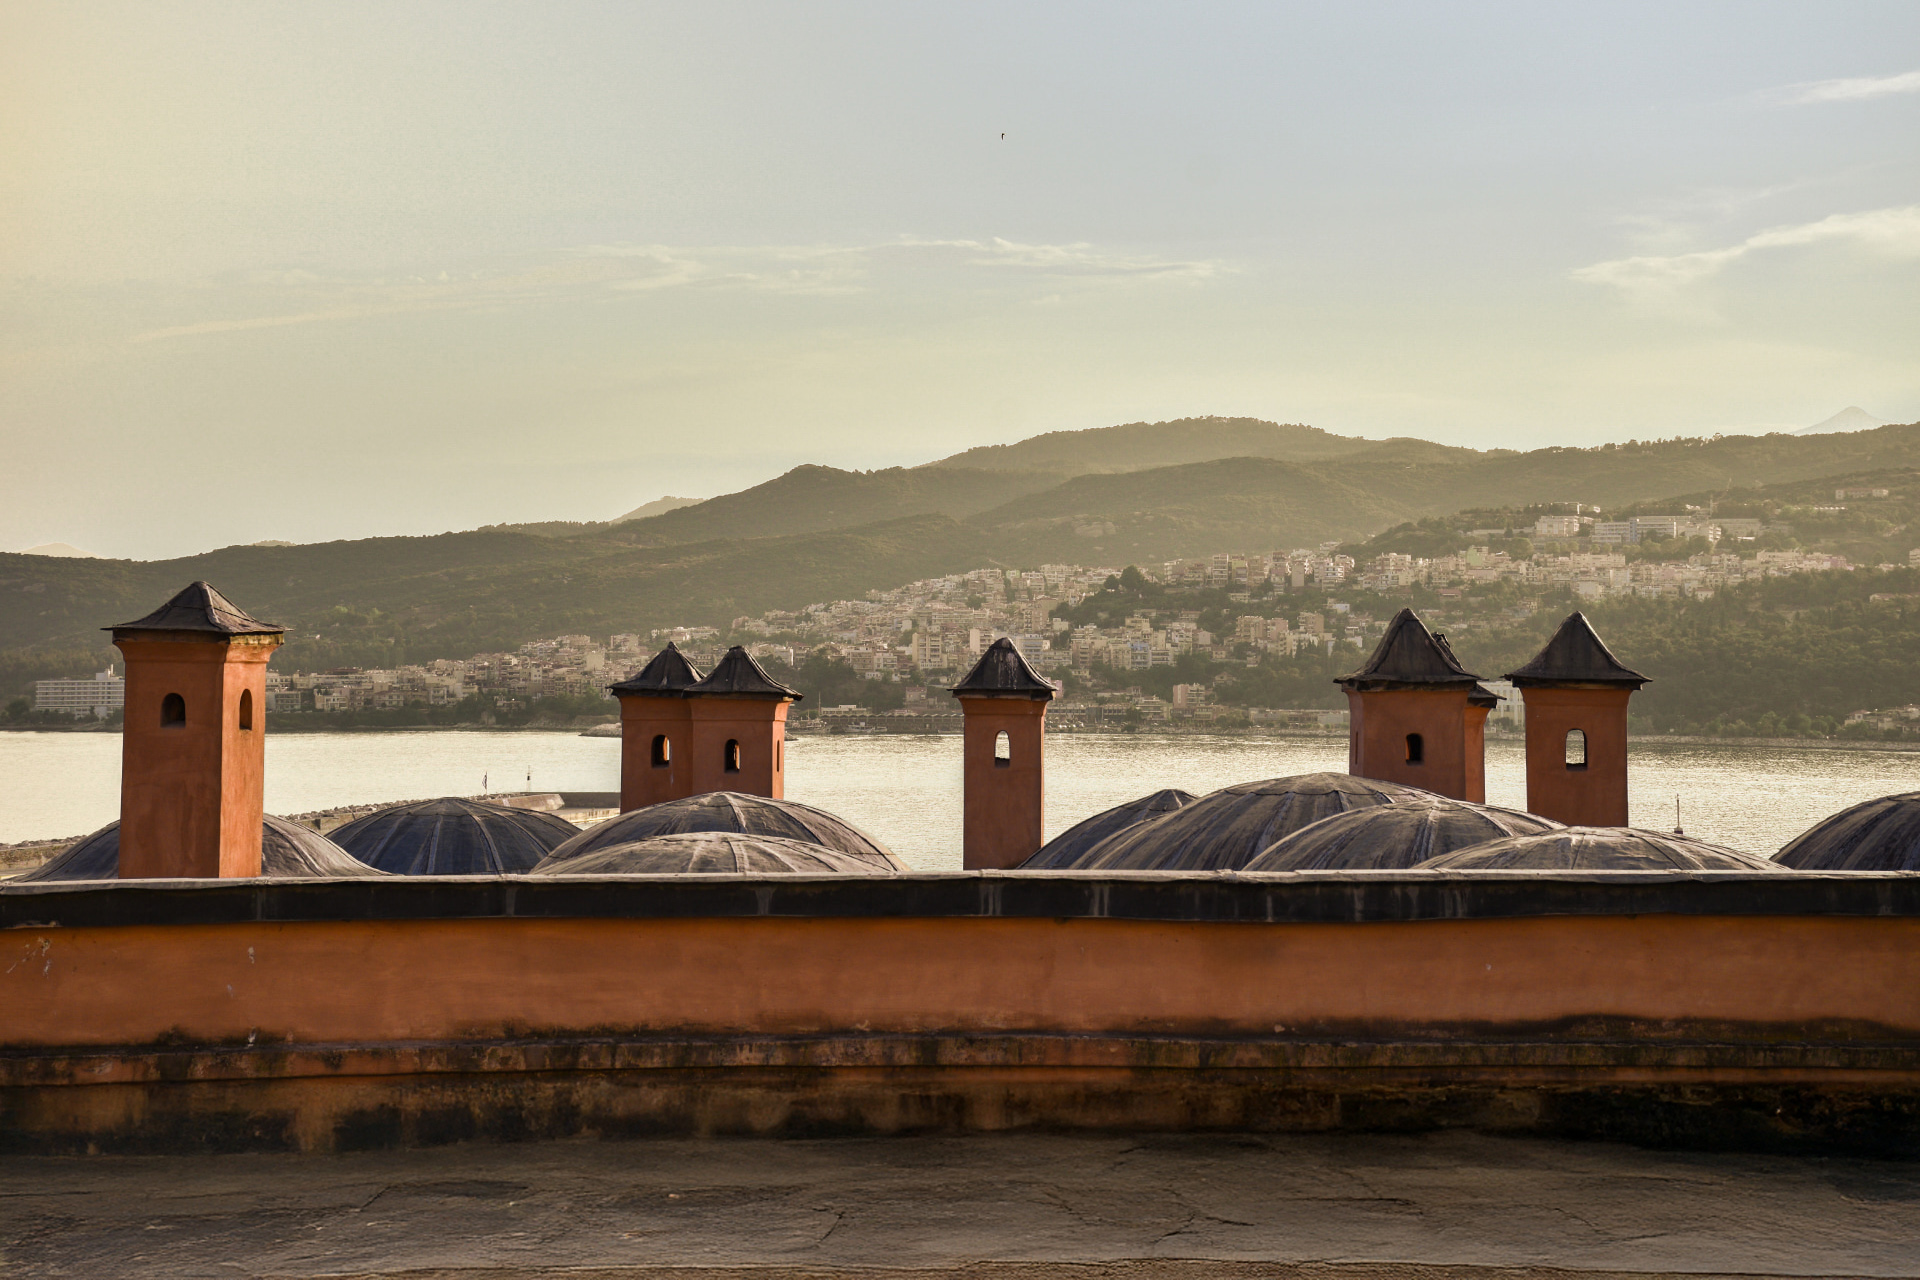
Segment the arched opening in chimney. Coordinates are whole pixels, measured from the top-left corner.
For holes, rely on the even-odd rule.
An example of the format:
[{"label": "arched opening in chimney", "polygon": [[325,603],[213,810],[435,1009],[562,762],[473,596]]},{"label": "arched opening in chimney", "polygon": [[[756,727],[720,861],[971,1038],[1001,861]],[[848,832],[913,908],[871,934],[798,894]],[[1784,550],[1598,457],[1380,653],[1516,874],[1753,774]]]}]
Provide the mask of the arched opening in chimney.
[{"label": "arched opening in chimney", "polygon": [[237,716],[237,728],[241,731],[251,731],[254,726],[254,711],[252,694],[250,690],[243,690],[239,700]]},{"label": "arched opening in chimney", "polygon": [[671,756],[671,751],[669,739],[666,734],[659,734],[653,738],[651,746],[651,765],[655,768],[664,768],[670,764]]},{"label": "arched opening in chimney", "polygon": [[724,771],[728,773],[741,773],[741,752],[738,740],[729,739],[724,746],[723,765]]},{"label": "arched opening in chimney", "polygon": [[1566,767],[1571,770],[1584,770],[1587,766],[1587,739],[1583,730],[1576,728],[1568,731],[1565,741],[1564,756]]},{"label": "arched opening in chimney", "polygon": [[186,710],[184,698],[176,693],[169,693],[162,699],[160,715],[160,723],[163,728],[184,728],[186,721]]},{"label": "arched opening in chimney", "polygon": [[996,736],[994,748],[994,765],[1001,768],[1010,767],[1011,763],[1011,751],[1009,734],[1005,731],[1000,731]]},{"label": "arched opening in chimney", "polygon": [[1405,744],[1406,753],[1405,760],[1407,764],[1422,764],[1424,759],[1424,744],[1422,735],[1415,733],[1406,735]]}]

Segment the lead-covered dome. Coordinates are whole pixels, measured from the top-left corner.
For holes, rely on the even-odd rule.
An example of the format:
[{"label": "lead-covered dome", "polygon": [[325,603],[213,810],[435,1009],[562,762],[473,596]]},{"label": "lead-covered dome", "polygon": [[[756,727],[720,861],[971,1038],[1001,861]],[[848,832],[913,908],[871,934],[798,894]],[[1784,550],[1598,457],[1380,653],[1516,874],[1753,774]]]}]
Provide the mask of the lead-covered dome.
[{"label": "lead-covered dome", "polygon": [[1254,873],[1314,870],[1377,870],[1409,868],[1437,856],[1510,836],[1532,835],[1561,828],[1561,823],[1520,811],[1433,796],[1409,798],[1333,816],[1300,829],[1269,847],[1243,869]]},{"label": "lead-covered dome", "polygon": [[1632,828],[1570,826],[1538,834],[1503,838],[1436,857],[1419,865],[1419,870],[1562,870],[1781,871],[1771,860],[1716,844],[1672,834]]},{"label": "lead-covered dome", "polygon": [[1023,870],[1053,870],[1074,868],[1093,847],[1116,833],[1163,814],[1177,810],[1195,801],[1195,796],[1179,789],[1163,789],[1095,814],[1060,834],[1020,865]]},{"label": "lead-covered dome", "polygon": [[601,849],[660,836],[707,832],[776,837],[811,844],[857,859],[880,872],[906,869],[887,848],[836,816],[805,804],[734,792],[711,792],[628,811],[575,835],[550,853],[538,870],[555,871],[562,864]]},{"label": "lead-covered dome", "polygon": [[1074,870],[1239,870],[1280,839],[1315,822],[1348,811],[1433,795],[1417,788],[1339,773],[1315,773],[1233,785],[1209,794],[1177,810],[1124,829],[1090,849]]},{"label": "lead-covered dome", "polygon": [[788,838],[717,831],[706,831],[660,836],[603,846],[574,858],[545,864],[534,873],[541,876],[631,874],[890,874],[897,868],[877,866],[870,860],[812,843]]},{"label": "lead-covered dome", "polygon": [[1920,791],[1881,797],[1858,804],[1824,819],[1783,847],[1773,859],[1783,867],[1809,871],[1920,871]]},{"label": "lead-covered dome", "polygon": [[[382,873],[355,858],[335,842],[306,827],[272,815],[264,815],[262,827],[262,877],[267,878],[296,878],[374,876]],[[10,883],[117,879],[119,874],[119,823],[118,819],[66,849],[34,870],[14,878]]]},{"label": "lead-covered dome", "polygon": [[449,797],[392,806],[370,813],[333,831],[332,840],[357,858],[384,871],[404,875],[486,875],[529,872],[546,854],[580,832],[572,823],[549,813]]}]

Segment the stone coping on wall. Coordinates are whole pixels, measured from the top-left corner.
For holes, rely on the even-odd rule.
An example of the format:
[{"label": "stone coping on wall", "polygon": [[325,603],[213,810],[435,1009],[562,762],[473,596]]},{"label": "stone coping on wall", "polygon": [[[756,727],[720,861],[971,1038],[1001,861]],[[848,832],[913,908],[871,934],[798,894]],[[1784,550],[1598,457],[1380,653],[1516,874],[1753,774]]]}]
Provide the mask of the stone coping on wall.
[{"label": "stone coping on wall", "polygon": [[1638,915],[1920,917],[1920,872],[1400,872],[1197,873],[1177,872],[958,872],[873,876],[829,875],[431,876],[381,879],[157,880],[0,884],[0,929],[467,919],[932,918],[1046,918],[1240,924],[1376,923],[1565,916]]}]

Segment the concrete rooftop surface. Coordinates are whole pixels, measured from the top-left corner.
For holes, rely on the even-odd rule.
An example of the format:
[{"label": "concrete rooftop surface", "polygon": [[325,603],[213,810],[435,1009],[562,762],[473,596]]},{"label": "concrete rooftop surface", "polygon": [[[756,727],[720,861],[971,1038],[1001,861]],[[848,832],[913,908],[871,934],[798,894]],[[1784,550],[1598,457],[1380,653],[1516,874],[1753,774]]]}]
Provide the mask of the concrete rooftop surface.
[{"label": "concrete rooftop surface", "polygon": [[1080,1136],[528,1143],[321,1156],[259,1155],[0,1159],[0,1275],[15,1277],[288,1277],[531,1278],[863,1276],[1014,1280],[1044,1277],[1371,1277],[1515,1277],[1649,1275],[1920,1276],[1920,1164],[1833,1158],[1657,1151],[1605,1144],[1493,1138],[1457,1132],[1415,1136]]}]

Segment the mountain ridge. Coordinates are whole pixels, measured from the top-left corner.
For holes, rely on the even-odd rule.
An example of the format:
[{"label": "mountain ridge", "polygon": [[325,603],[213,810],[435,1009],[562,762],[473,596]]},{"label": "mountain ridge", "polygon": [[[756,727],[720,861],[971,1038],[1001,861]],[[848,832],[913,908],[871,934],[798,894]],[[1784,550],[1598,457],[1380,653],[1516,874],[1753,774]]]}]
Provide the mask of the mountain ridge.
[{"label": "mountain ridge", "polygon": [[803,466],[767,483],[649,518],[621,523],[489,528],[421,537],[388,537],[291,546],[233,546],[185,558],[150,562],[0,554],[0,651],[69,649],[110,658],[99,627],[142,613],[192,579],[210,579],[256,615],[290,625],[289,666],[383,665],[504,648],[562,632],[642,631],[679,622],[708,624],[975,567],[1029,568],[1051,562],[1116,565],[1227,551],[1265,551],[1362,538],[1402,522],[1481,506],[1572,501],[1614,506],[1752,486],[1913,467],[1920,458],[1920,423],[1838,435],[1739,437],[1509,452],[1467,450],[1409,438],[1371,442],[1342,456],[1305,460],[1227,457],[1145,469],[1059,473],[952,467],[893,468],[869,473]]}]

